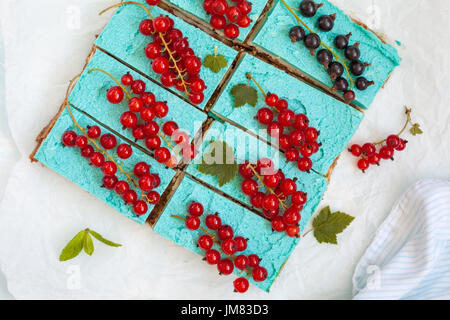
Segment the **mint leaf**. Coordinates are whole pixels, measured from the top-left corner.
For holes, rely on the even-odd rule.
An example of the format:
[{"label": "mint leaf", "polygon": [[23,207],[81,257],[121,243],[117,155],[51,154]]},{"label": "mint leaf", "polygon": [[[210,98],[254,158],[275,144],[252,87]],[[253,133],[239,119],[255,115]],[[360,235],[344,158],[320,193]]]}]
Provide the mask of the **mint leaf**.
[{"label": "mint leaf", "polygon": [[328,243],[337,245],[337,234],[342,233],[355,218],[342,212],[337,212],[331,213],[330,207],[328,206],[321,210],[318,216],[315,217],[313,221],[313,228],[315,237],[319,243]]},{"label": "mint leaf", "polygon": [[109,246],[114,247],[119,247],[123,245],[119,244],[118,244],[106,239],[98,233],[92,230],[89,230],[89,233],[95,238],[99,241]]},{"label": "mint leaf", "polygon": [[246,104],[248,104],[254,107],[256,106],[258,99],[257,90],[254,88],[246,84],[239,84],[234,86],[231,90],[231,95],[235,97],[235,101],[234,106],[235,108],[243,106]]},{"label": "mint leaf", "polygon": [[84,238],[84,244],[83,246],[85,253],[91,256],[93,254],[94,250],[94,245],[92,239],[92,238],[88,232],[86,232]]},{"label": "mint leaf", "polygon": [[224,55],[209,55],[205,58],[204,63],[205,67],[210,69],[211,71],[215,73],[219,73],[222,69],[227,67],[228,63]]},{"label": "mint leaf", "polygon": [[410,133],[414,136],[423,134],[423,132],[420,127],[420,124],[416,123],[415,124],[414,123],[410,129]]},{"label": "mint leaf", "polygon": [[69,242],[66,246],[62,251],[59,258],[60,261],[65,261],[70,260],[76,257],[82,250],[84,245],[84,241],[85,235],[88,231],[84,230],[82,231],[81,231],[71,240]]},{"label": "mint leaf", "polygon": [[234,149],[227,144],[226,142],[222,141],[212,141],[210,144],[211,152],[204,154],[201,162],[198,167],[198,171],[204,174],[214,176],[218,178],[219,186],[223,187],[222,186],[233,180],[236,175],[238,171],[238,166],[235,160],[235,156]]}]

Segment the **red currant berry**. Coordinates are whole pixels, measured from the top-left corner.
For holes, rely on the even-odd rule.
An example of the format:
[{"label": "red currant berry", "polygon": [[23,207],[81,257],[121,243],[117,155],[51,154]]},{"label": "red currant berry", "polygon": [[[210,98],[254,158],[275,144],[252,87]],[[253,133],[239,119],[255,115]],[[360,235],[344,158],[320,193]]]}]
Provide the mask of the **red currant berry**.
[{"label": "red currant berry", "polygon": [[205,82],[202,79],[198,78],[190,82],[190,88],[193,93],[202,93],[206,88]]},{"label": "red currant berry", "polygon": [[238,38],[240,33],[239,28],[237,25],[233,24],[227,24],[224,29],[224,33],[227,38],[233,39]]},{"label": "red currant berry", "polygon": [[395,149],[397,148],[400,143],[400,138],[396,135],[390,135],[386,140],[386,145],[391,147]]},{"label": "red currant berry", "polygon": [[82,157],[86,158],[90,158],[93,153],[94,153],[94,149],[91,145],[87,145],[85,148],[81,149],[81,153],[80,151]]},{"label": "red currant berry", "polygon": [[149,122],[153,120],[155,116],[155,113],[152,108],[145,108],[141,111],[140,115],[142,120],[146,122]]},{"label": "red currant berry", "polygon": [[275,94],[270,93],[266,96],[265,101],[265,103],[270,107],[276,107],[276,106],[279,101],[279,97]]},{"label": "red currant berry", "polygon": [[240,9],[236,6],[231,6],[233,7],[229,7],[226,11],[226,16],[228,19],[230,21],[234,23],[238,22],[243,15]]},{"label": "red currant berry", "polygon": [[208,235],[204,235],[200,236],[197,242],[198,246],[203,250],[207,250],[211,249],[214,243],[212,237]]},{"label": "red currant berry", "polygon": [[290,237],[292,238],[297,237],[298,239],[300,231],[300,230],[299,226],[295,225],[291,225],[286,228],[286,234]]},{"label": "red currant berry", "polygon": [[122,88],[118,86],[117,86],[110,88],[107,92],[107,99],[110,103],[114,104],[118,104],[123,101],[124,97],[124,92]]},{"label": "red currant berry", "polygon": [[234,265],[230,259],[223,259],[218,262],[218,268],[219,274],[224,275],[228,275],[232,273],[234,268]]},{"label": "red currant berry", "polygon": [[376,150],[375,146],[371,143],[367,143],[362,146],[362,151],[366,156],[370,156],[374,154],[376,151]]},{"label": "red currant berry", "polygon": [[163,118],[168,115],[169,109],[166,103],[162,102],[156,102],[153,107],[156,117],[161,118]]},{"label": "red currant berry", "polygon": [[280,123],[276,122],[273,122],[268,125],[267,130],[269,135],[274,138],[277,138],[281,136],[283,132],[283,128]]},{"label": "red currant berry", "polygon": [[249,287],[249,282],[246,278],[242,277],[238,278],[233,281],[234,290],[239,293],[246,293]]},{"label": "red currant berry", "polygon": [[120,118],[120,123],[121,123],[123,127],[128,128],[130,129],[135,127],[137,124],[138,119],[135,113],[134,113],[130,111],[126,111],[128,112],[124,112]]},{"label": "red currant berry", "polygon": [[272,111],[268,108],[262,108],[258,110],[257,115],[257,119],[260,124],[264,125],[268,125],[273,121],[274,115]]},{"label": "red currant berry", "polygon": [[139,30],[143,35],[148,36],[152,35],[154,32],[153,22],[149,19],[146,19],[142,21],[139,26]]},{"label": "red currant berry", "polygon": [[188,38],[181,38],[174,43],[173,48],[178,54],[181,54],[187,52],[189,48],[189,43],[187,39]]},{"label": "red currant berry", "polygon": [[248,1],[244,0],[242,1],[234,1],[238,3],[237,5],[240,10],[243,13],[241,14],[248,15],[252,10],[252,3]]},{"label": "red currant berry", "polygon": [[[278,121],[281,125],[285,127],[289,127],[293,125],[294,117],[295,119],[295,114],[292,110],[286,109],[282,111],[281,111],[278,116]],[[277,103],[278,104],[279,100]]]},{"label": "red currant berry", "polygon": [[221,245],[222,251],[227,255],[233,255],[236,251],[236,245],[235,241],[231,239],[226,239],[228,240],[224,240]]},{"label": "red currant berry", "polygon": [[194,159],[196,157],[197,153],[197,151],[194,144],[189,144],[191,145],[187,145],[183,146],[182,153],[182,155],[184,159],[189,161]]},{"label": "red currant berry", "polygon": [[220,253],[216,250],[212,249],[205,252],[205,259],[207,263],[211,265],[217,265],[221,258]]},{"label": "red currant berry", "polygon": [[155,160],[160,163],[164,163],[168,161],[169,160],[171,156],[170,152],[167,148],[161,147],[160,147],[155,150],[154,155]]},{"label": "red currant berry", "polygon": [[260,266],[257,267],[252,270],[252,276],[254,281],[259,282],[265,281],[267,279],[268,275],[267,270],[264,268]]},{"label": "red currant berry", "polygon": [[188,213],[193,216],[198,216],[198,217],[202,215],[204,211],[204,208],[202,204],[198,202],[194,202],[189,206],[188,211]]},{"label": "red currant berry", "polygon": [[152,63],[152,69],[155,73],[160,74],[161,74],[165,73],[169,71],[169,67],[170,65],[169,61],[166,57],[160,56],[156,58],[155,58]]},{"label": "red currant berry", "polygon": [[232,239],[234,235],[234,232],[231,226],[227,225],[222,225],[218,230],[218,237],[223,241],[228,239]]},{"label": "red currant berry", "polygon": [[291,144],[290,145],[289,135],[283,134],[279,136],[279,145],[280,149],[285,150],[289,148]]},{"label": "red currant berry", "polygon": [[286,227],[286,225],[284,222],[282,217],[278,216],[274,218],[273,217],[272,224],[272,229],[277,232],[280,232],[285,231]]},{"label": "red currant berry", "polygon": [[249,162],[245,162],[245,163],[240,164],[239,168],[239,172],[242,177],[247,178],[252,178],[254,175],[254,173],[251,167],[251,163],[250,165]]},{"label": "red currant berry", "polygon": [[308,145],[304,145],[302,146],[301,146],[299,150],[301,155],[304,157],[308,158],[312,156],[313,155],[313,151],[311,147]]},{"label": "red currant berry", "polygon": [[238,236],[234,238],[234,239],[236,246],[236,251],[237,251],[241,252],[246,250],[247,248],[247,243],[248,239],[245,239],[245,238],[241,236]]},{"label": "red currant berry", "polygon": [[102,180],[103,185],[102,186],[109,190],[113,190],[115,187],[118,181],[118,178],[115,176],[104,176]]},{"label": "red currant berry", "polygon": [[118,181],[115,187],[115,192],[119,195],[124,195],[128,190],[129,192],[129,184],[125,181]]},{"label": "red currant berry", "polygon": [[243,15],[237,22],[238,26],[242,28],[245,28],[249,27],[252,22],[252,21],[249,16],[245,15]]},{"label": "red currant berry", "polygon": [[187,228],[188,229],[193,231],[197,230],[200,226],[200,220],[198,217],[194,216],[190,216],[186,219],[185,224]]},{"label": "red currant berry", "polygon": [[104,175],[109,176],[114,176],[116,173],[118,169],[116,164],[114,162],[110,161],[106,161],[103,165],[102,167],[102,171]]},{"label": "red currant berry", "polygon": [[379,165],[381,160],[381,158],[379,154],[375,153],[374,154],[368,157],[369,163],[372,165]]},{"label": "red currant berry", "polygon": [[156,184],[155,177],[152,175],[143,175],[145,176],[141,176],[139,180],[139,186],[144,192],[148,192],[154,189],[155,182]]},{"label": "red currant berry", "polygon": [[313,164],[311,159],[309,158],[300,158],[297,163],[297,166],[300,171],[305,172],[309,172],[312,168]]},{"label": "red currant berry", "polygon": [[264,176],[263,181],[265,186],[269,188],[276,188],[279,184],[281,182],[278,175],[274,174],[275,175],[268,175]]},{"label": "red currant berry", "polygon": [[137,195],[135,191],[133,190],[129,190],[124,193],[123,197],[122,197],[125,202],[125,203],[130,204],[134,204],[137,200]]},{"label": "red currant berry", "polygon": [[180,130],[176,130],[172,135],[172,139],[174,140],[177,145],[184,146],[188,145],[190,141],[190,136],[185,132]]},{"label": "red currant berry", "polygon": [[285,211],[282,218],[283,218],[283,221],[287,226],[292,225],[296,225],[300,222],[301,218],[301,216],[297,209],[295,207],[291,207]]},{"label": "red currant berry", "polygon": [[165,17],[161,16],[156,18],[153,20],[153,27],[156,32],[163,33],[167,32],[171,26],[171,23],[168,17]]},{"label": "red currant berry", "polygon": [[249,267],[254,268],[258,267],[261,260],[261,259],[258,255],[254,254],[250,254],[248,257],[249,262],[248,265]]},{"label": "red currant berry", "polygon": [[134,97],[129,101],[128,107],[129,105],[129,110],[136,113],[141,112],[144,107],[144,103],[140,98]]},{"label": "red currant berry", "polygon": [[305,137],[306,141],[311,142],[317,141],[319,135],[318,131],[314,128],[312,127],[310,127],[306,129],[304,133],[305,133]]},{"label": "red currant berry", "polygon": [[66,131],[62,136],[62,141],[63,145],[68,147],[72,147],[76,145],[77,135],[74,131]]},{"label": "red currant berry", "polygon": [[110,150],[116,147],[117,143],[117,140],[115,136],[111,134],[105,134],[100,138],[100,142],[103,148],[107,150]]},{"label": "red currant berry", "polygon": [[96,139],[100,137],[101,133],[101,131],[100,127],[96,126],[92,126],[91,128],[90,126],[87,133],[89,138],[94,139]]},{"label": "red currant berry", "polygon": [[189,99],[193,104],[197,105],[201,104],[204,100],[204,94],[202,93],[190,93],[189,95]]},{"label": "red currant berry", "polygon": [[291,197],[291,202],[294,204],[301,206],[305,205],[307,201],[307,194],[301,191],[296,191]]},{"label": "red currant berry", "polygon": [[132,92],[135,94],[141,95],[142,94],[145,92],[146,84],[141,80],[135,80],[131,85]]},{"label": "red currant berry", "polygon": [[161,84],[166,87],[172,87],[176,84],[177,78],[176,74],[172,71],[168,71],[168,72],[162,74],[160,80],[161,80]]},{"label": "red currant berry", "polygon": [[307,116],[303,114],[297,114],[294,119],[293,124],[295,128],[300,129],[302,130],[307,128],[309,124],[309,120]]},{"label": "red currant berry", "polygon": [[80,135],[76,137],[75,144],[78,148],[82,149],[88,145],[88,139],[84,136]]},{"label": "red currant berry", "polygon": [[225,14],[228,7],[228,3],[224,0],[214,0],[212,4],[211,5],[212,11],[214,14],[223,15]]},{"label": "red currant berry", "polygon": [[144,126],[140,125],[138,125],[132,129],[132,134],[136,141],[144,139],[146,137],[144,129]]},{"label": "red currant berry", "polygon": [[280,188],[283,193],[288,196],[290,196],[294,194],[297,190],[297,186],[294,180],[290,179],[286,179],[280,184]]},{"label": "red currant berry", "polygon": [[279,200],[276,195],[271,194],[267,194],[263,199],[262,203],[262,207],[263,209],[268,211],[275,210],[278,208],[279,208]]},{"label": "red currant berry", "polygon": [[245,270],[249,263],[249,260],[247,256],[243,255],[239,255],[235,258],[234,263],[235,267],[240,270]]},{"label": "red currant berry", "polygon": [[202,64],[200,59],[195,56],[188,56],[184,59],[185,69],[186,67],[186,72],[191,75],[193,74],[194,75],[198,74],[198,70],[201,68]]},{"label": "red currant berry", "polygon": [[297,149],[293,148],[289,148],[285,153],[285,156],[288,162],[294,162],[298,161],[299,157],[299,151]]},{"label": "red currant berry", "polygon": [[218,215],[208,215],[205,220],[205,223],[208,228],[212,230],[217,230],[220,228],[222,224],[221,219]]},{"label": "red currant berry", "polygon": [[263,210],[263,213],[267,218],[272,219],[276,217],[277,215],[278,217],[279,212],[279,208],[278,208],[274,210]]},{"label": "red currant berry", "polygon": [[147,195],[148,202],[153,205],[156,205],[160,200],[160,194],[158,192],[154,191],[150,191]]},{"label": "red currant berry", "polygon": [[161,145],[161,139],[157,136],[154,136],[146,138],[145,142],[146,146],[149,150],[152,150],[160,147]]},{"label": "red currant berry", "polygon": [[361,156],[362,152],[362,147],[359,145],[357,144],[355,144],[350,147],[349,152],[350,152],[356,157],[357,157]]},{"label": "red currant berry", "polygon": [[147,4],[151,6],[155,6],[159,4],[160,2],[160,0],[146,0]]},{"label": "red currant berry", "polygon": [[399,144],[395,149],[398,151],[403,151],[406,147],[407,141],[402,139],[401,138]]},{"label": "red currant berry", "polygon": [[204,11],[205,10],[208,14],[212,14],[213,12],[212,7],[212,3],[213,5],[214,0],[205,0],[203,4]]},{"label": "red currant berry", "polygon": [[215,29],[221,30],[219,29],[224,29],[226,25],[226,19],[223,15],[213,14],[211,17],[210,21],[210,25]]},{"label": "red currant berry", "polygon": [[165,134],[170,137],[174,134],[175,131],[179,128],[177,123],[173,121],[169,121],[164,124],[162,129],[164,133]]},{"label": "red currant berry", "polygon": [[274,174],[276,173],[274,170],[274,163],[268,158],[263,158],[257,161],[256,170],[259,174],[264,175]]},{"label": "red currant berry", "polygon": [[95,152],[91,155],[90,160],[91,164],[95,167],[99,168],[102,167],[105,161],[105,158],[103,154],[99,152]]},{"label": "red currant berry", "polygon": [[120,144],[117,148],[116,152],[117,152],[118,157],[122,159],[127,159],[131,157],[132,153],[132,147],[127,144]]},{"label": "red currant berry", "polygon": [[159,129],[159,125],[154,121],[151,121],[144,125],[143,129],[146,136],[151,137],[157,136],[158,133],[160,128]]},{"label": "red currant berry", "polygon": [[133,209],[134,213],[138,216],[142,216],[143,215],[147,212],[148,208],[148,206],[146,202],[142,200],[141,200],[134,202]]},{"label": "red currant berry", "polygon": [[292,131],[289,136],[289,142],[292,146],[296,147],[300,147],[303,143],[305,140],[305,135],[303,131],[299,129]]},{"label": "red currant berry", "polygon": [[357,163],[359,169],[363,171],[363,172],[369,168],[370,164],[368,160],[363,158],[358,161],[358,165]]},{"label": "red currant berry", "polygon": [[257,182],[252,179],[247,179],[243,181],[241,187],[243,193],[249,196],[256,194],[258,190],[258,186]]},{"label": "red currant berry", "polygon": [[382,159],[388,160],[386,159],[392,159],[393,161],[394,152],[395,152],[393,148],[389,146],[384,146],[380,149],[379,154]]}]

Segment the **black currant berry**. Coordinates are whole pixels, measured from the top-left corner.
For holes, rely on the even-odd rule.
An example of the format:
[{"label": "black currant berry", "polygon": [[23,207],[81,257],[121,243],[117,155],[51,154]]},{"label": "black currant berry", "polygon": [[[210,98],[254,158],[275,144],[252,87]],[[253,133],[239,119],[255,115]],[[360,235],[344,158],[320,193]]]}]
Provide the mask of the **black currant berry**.
[{"label": "black currant berry", "polygon": [[320,30],[325,31],[330,31],[332,30],[334,26],[334,22],[336,18],[336,14],[331,14],[333,15],[327,15],[321,16],[318,20],[318,26]]},{"label": "black currant berry", "polygon": [[321,43],[321,39],[320,38],[317,34],[313,33],[309,34],[305,37],[304,42],[306,47],[311,50],[311,53],[314,54],[314,50],[318,48],[319,47]]},{"label": "black currant berry", "polygon": [[370,85],[373,85],[374,83],[373,81],[369,81],[365,78],[364,77],[360,77],[356,80],[355,84],[357,89],[362,91],[367,89]]},{"label": "black currant berry", "polygon": [[336,48],[340,49],[344,49],[348,46],[349,40],[352,34],[350,32],[349,34],[344,36],[345,35],[340,35],[335,38],[335,44]]},{"label": "black currant berry", "polygon": [[323,4],[317,4],[313,1],[309,0],[303,0],[301,4],[300,5],[300,10],[301,14],[305,17],[313,17],[316,13],[319,8],[323,6]]},{"label": "black currant berry", "polygon": [[289,33],[290,38],[293,43],[303,40],[305,37],[305,32],[303,28],[299,26],[296,26],[292,28]]},{"label": "black currant berry", "polygon": [[351,101],[355,100],[356,96],[354,91],[350,90],[346,91],[345,91],[343,96],[346,101],[347,102],[351,102]]},{"label": "black currant berry", "polygon": [[340,77],[338,78],[337,78],[333,87],[333,89],[337,90],[338,91],[345,91],[347,90],[349,86],[348,81],[344,78]]},{"label": "black currant berry", "polygon": [[350,64],[350,70],[353,75],[358,76],[362,75],[364,73],[366,66],[365,64],[358,60],[354,61],[353,60]]},{"label": "black currant berry", "polygon": [[330,50],[325,49],[321,49],[317,54],[317,59],[320,64],[324,65],[327,70],[329,66],[329,65],[333,60],[333,55]]},{"label": "black currant berry", "polygon": [[355,61],[359,59],[361,54],[359,48],[359,43],[356,43],[352,46],[350,46],[345,49],[345,54],[346,58],[352,61]]},{"label": "black currant berry", "polygon": [[332,81],[336,80],[338,77],[342,76],[344,72],[344,68],[342,64],[338,62],[333,62],[329,65],[328,72]]}]

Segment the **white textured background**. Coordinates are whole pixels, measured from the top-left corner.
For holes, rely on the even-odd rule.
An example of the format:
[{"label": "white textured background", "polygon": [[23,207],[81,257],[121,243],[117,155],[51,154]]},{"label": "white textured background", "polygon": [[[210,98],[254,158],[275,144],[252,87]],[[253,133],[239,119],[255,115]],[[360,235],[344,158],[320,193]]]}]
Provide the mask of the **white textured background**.
[{"label": "white textured background", "polygon": [[[0,214],[0,268],[7,280],[7,289],[0,275],[0,298],[115,298],[138,299],[163,298],[243,298],[232,293],[232,277],[219,278],[214,268],[205,266],[200,258],[158,236],[147,226],[140,227],[49,169],[30,163],[28,157],[34,146],[34,137],[55,113],[63,99],[68,80],[81,70],[94,38],[109,19],[108,15],[98,17],[97,12],[115,2],[108,0],[1,0],[0,5],[0,35],[3,39],[4,49],[0,44],[0,57],[5,56],[0,75]],[[450,96],[449,28],[450,0],[334,0],[336,4],[403,44],[400,53],[404,60],[385,88],[376,98],[353,141],[358,142],[377,140],[397,131],[404,122],[403,105],[413,106],[413,118],[422,124],[425,134],[411,140],[406,151],[398,155],[394,163],[388,162],[364,175],[355,170],[355,159],[345,153],[339,162],[321,206],[331,205],[332,209],[344,211],[357,217],[352,226],[339,236],[339,246],[319,245],[311,235],[303,238],[268,295],[253,287],[244,298],[269,299],[319,298],[324,299],[351,298],[351,279],[355,266],[395,201],[408,186],[420,178],[450,178]],[[66,263],[57,262],[60,251],[75,233],[88,226],[125,246],[116,250],[96,243],[96,250],[92,258],[84,255]]]}]

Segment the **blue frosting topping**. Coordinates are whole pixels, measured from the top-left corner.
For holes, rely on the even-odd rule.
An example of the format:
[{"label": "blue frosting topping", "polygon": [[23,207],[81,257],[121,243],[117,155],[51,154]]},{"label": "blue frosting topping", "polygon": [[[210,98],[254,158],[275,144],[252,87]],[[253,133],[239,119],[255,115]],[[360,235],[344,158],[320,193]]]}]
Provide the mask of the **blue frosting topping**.
[{"label": "blue frosting topping", "polygon": [[[202,124],[206,119],[206,114],[192,106],[163,88],[141,76],[124,65],[101,51],[97,50],[69,97],[69,101],[78,108],[86,112],[104,124],[133,141],[134,141],[131,129],[123,129],[120,120],[120,116],[126,111],[128,111],[128,100],[116,105],[109,103],[106,98],[106,93],[109,88],[118,85],[107,75],[98,71],[89,72],[89,70],[96,68],[103,69],[120,81],[121,76],[129,72],[135,80],[143,80],[146,85],[146,90],[155,94],[157,101],[166,101],[169,108],[169,112],[167,116],[161,119],[155,118],[155,121],[161,126],[168,121],[174,121],[179,125],[180,129],[187,132],[192,138],[200,128]],[[141,140],[136,143],[145,148],[145,142]],[[127,89],[131,91],[129,87]]]},{"label": "blue frosting topping", "polygon": [[[188,12],[204,21],[208,23],[210,22],[211,15],[207,14],[203,8],[204,0],[167,0],[167,2],[171,3],[179,8]],[[250,26],[246,28],[240,28],[240,34],[237,40],[244,41],[253,27],[257,20],[261,14],[268,1],[266,0],[260,0],[256,1],[252,1],[252,11],[248,16],[253,20]]]},{"label": "blue frosting topping", "polygon": [[[146,12],[140,6],[128,4],[119,8],[98,38],[95,43],[96,45],[142,72],[160,84],[160,76],[152,71],[151,62],[145,55],[145,48],[147,44],[153,41],[152,37],[142,35],[139,31],[139,25],[142,20],[149,18]],[[161,15],[166,15],[173,19],[175,23],[175,28],[182,30],[184,37],[188,38],[191,47],[195,53],[202,61],[209,55],[214,53],[215,47],[218,47],[218,52],[226,57],[229,67],[237,54],[235,50],[216,40],[199,29],[189,24],[158,7],[154,7],[151,12],[154,17]],[[205,106],[225,74],[228,68],[224,68],[217,74],[207,68],[203,67],[200,76],[205,82],[208,88],[204,91],[205,99],[199,107]],[[136,2],[144,4],[148,7],[145,0],[137,0]]]},{"label": "blue frosting topping", "polygon": [[[121,197],[114,192],[101,187],[103,176],[101,170],[89,165],[89,160],[82,158],[79,149],[75,147],[71,148],[63,147],[61,140],[63,133],[68,130],[73,130],[80,134],[82,133],[76,130],[72,119],[66,107],[36,154],[35,158],[48,167],[52,169],[84,189],[120,212],[125,216],[141,224],[145,222],[153,207],[150,204],[147,214],[137,217],[133,211],[131,206],[124,203]],[[123,161],[123,167],[126,172],[132,173],[135,164],[139,162],[144,161],[151,165],[151,173],[157,173],[161,179],[161,185],[155,191],[162,194],[167,187],[174,176],[175,171],[166,168],[155,161],[150,156],[133,147],[133,155],[128,159]],[[84,128],[88,126],[99,125],[90,118],[73,108],[71,108],[72,114],[80,126]],[[113,133],[102,126],[102,134],[109,133]],[[124,141],[117,137],[118,144],[125,143]],[[115,151],[109,151],[112,156],[116,156]],[[135,189],[138,195],[141,195],[140,191]],[[117,176],[122,180],[126,177]]]},{"label": "blue frosting topping", "polygon": [[[315,1],[324,4],[313,18],[307,18],[300,15],[301,19],[313,30],[317,30],[316,23],[319,16],[337,13],[334,28],[328,32],[321,31],[317,32],[324,43],[330,47],[334,47],[334,40],[337,35],[346,35],[351,32],[350,44],[360,43],[361,61],[371,64],[367,67],[363,76],[376,83],[363,92],[355,88],[356,99],[355,103],[364,108],[368,108],[378,92],[382,87],[395,67],[399,65],[401,60],[395,48],[382,42],[376,35],[356,23],[341,10],[327,0]],[[316,57],[311,55],[303,43],[292,43],[289,37],[289,29],[298,24],[295,18],[281,2],[278,0],[253,42],[264,49],[280,57],[295,67],[327,86],[331,88],[333,84],[324,67],[318,63]],[[288,5],[297,8],[301,0],[285,0]],[[345,59],[343,50],[334,49],[341,59]],[[294,11],[299,15],[299,11]]]},{"label": "blue frosting topping", "polygon": [[[284,233],[272,232],[269,221],[260,217],[194,181],[190,177],[185,177],[154,227],[154,231],[163,236],[203,257],[205,252],[197,247],[197,239],[204,233],[200,230],[194,231],[188,230],[182,220],[172,217],[174,215],[183,217],[187,216],[187,208],[192,202],[197,201],[203,204],[205,212],[201,219],[203,227],[205,215],[218,212],[223,224],[229,224],[233,229],[235,234],[251,239],[248,242],[248,248],[241,254],[257,254],[262,258],[261,265],[268,270],[268,278],[263,282],[255,282],[251,279],[248,280],[264,290],[268,291],[286,261],[300,239],[286,237]],[[246,274],[235,268],[234,274],[246,277]],[[215,268],[217,266],[209,266]]]},{"label": "blue frosting topping", "polygon": [[363,114],[355,109],[288,75],[284,72],[250,55],[246,55],[231,78],[220,97],[214,106],[213,111],[242,126],[251,130],[266,140],[271,140],[263,126],[254,118],[259,108],[266,107],[264,97],[255,84],[250,84],[258,90],[258,103],[255,108],[247,104],[238,108],[234,108],[234,97],[230,94],[231,90],[235,85],[248,82],[246,74],[250,72],[266,92],[272,92],[288,101],[290,109],[297,113],[305,113],[309,118],[312,126],[320,131],[319,141],[322,145],[319,152],[312,156],[313,167],[316,171],[326,174],[338,155],[343,151],[358,128],[363,118]]}]

